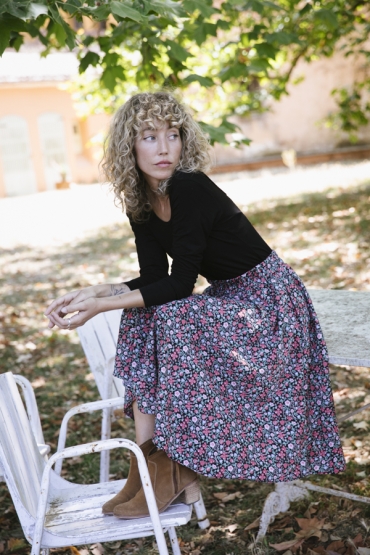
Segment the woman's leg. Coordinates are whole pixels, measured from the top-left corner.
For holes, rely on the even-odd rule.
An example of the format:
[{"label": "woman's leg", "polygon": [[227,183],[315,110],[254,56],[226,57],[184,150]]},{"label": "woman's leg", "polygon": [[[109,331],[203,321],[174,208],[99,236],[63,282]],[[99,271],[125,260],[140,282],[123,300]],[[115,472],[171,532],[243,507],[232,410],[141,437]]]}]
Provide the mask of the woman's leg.
[{"label": "woman's leg", "polygon": [[148,440],[152,438],[154,433],[155,419],[155,415],[142,413],[139,409],[136,401],[134,401],[133,406],[133,410],[135,422],[136,442],[139,445],[141,445]]}]

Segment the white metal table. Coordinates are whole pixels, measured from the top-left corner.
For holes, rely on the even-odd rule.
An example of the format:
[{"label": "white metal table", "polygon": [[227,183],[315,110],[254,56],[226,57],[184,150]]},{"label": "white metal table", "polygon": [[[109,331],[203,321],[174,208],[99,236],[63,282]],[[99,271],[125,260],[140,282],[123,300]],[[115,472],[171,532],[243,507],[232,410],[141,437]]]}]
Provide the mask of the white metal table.
[{"label": "white metal table", "polygon": [[[333,364],[353,366],[370,367],[370,292],[364,292],[337,290],[308,290],[310,294],[321,325],[328,348],[329,356],[329,362]],[[275,489],[266,499],[260,521],[260,527],[255,542],[261,541],[265,535],[269,525],[280,512],[284,512],[288,510],[291,502],[301,499],[307,495],[308,490],[316,491],[370,504],[370,498],[357,495],[338,490],[317,486],[307,481],[296,480],[291,482],[276,484]],[[370,408],[370,403],[339,419],[339,422],[347,419],[361,411]]]}]

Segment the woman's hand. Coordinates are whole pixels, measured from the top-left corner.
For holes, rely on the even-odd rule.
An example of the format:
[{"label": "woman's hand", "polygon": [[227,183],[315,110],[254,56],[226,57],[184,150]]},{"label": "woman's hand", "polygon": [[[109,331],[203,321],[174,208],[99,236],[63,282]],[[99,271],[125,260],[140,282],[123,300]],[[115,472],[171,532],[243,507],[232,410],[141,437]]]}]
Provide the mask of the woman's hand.
[{"label": "woman's hand", "polygon": [[[74,312],[70,310],[63,311],[64,308],[68,308],[71,303],[75,304],[86,300],[90,298],[94,298],[98,296],[98,292],[95,288],[95,286],[87,287],[86,288],[70,292],[54,300],[47,308],[45,312],[45,316],[49,317],[49,322],[48,327],[53,328],[55,324],[63,329],[67,326],[62,326],[54,321],[56,316],[58,317],[58,321],[62,320],[62,316],[66,316],[64,314]],[[55,316],[54,317],[52,320],[51,315]]]},{"label": "woman's hand", "polygon": [[[78,300],[77,297],[74,301],[69,303],[68,305],[61,308],[58,312],[54,311],[49,314],[49,327],[57,326],[61,329],[73,330],[82,325],[101,311],[100,302],[96,297],[89,297],[82,300]],[[71,314],[74,313],[71,317],[66,317],[67,314]]]}]

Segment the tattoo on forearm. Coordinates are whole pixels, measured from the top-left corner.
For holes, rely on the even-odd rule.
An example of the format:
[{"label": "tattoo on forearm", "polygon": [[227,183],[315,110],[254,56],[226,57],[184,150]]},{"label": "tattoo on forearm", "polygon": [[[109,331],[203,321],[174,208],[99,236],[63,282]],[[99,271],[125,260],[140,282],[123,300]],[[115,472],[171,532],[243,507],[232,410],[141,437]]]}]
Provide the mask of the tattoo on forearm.
[{"label": "tattoo on forearm", "polygon": [[121,294],[126,293],[130,291],[129,287],[123,283],[119,284],[114,284],[110,286],[111,288],[111,296],[115,296]]}]

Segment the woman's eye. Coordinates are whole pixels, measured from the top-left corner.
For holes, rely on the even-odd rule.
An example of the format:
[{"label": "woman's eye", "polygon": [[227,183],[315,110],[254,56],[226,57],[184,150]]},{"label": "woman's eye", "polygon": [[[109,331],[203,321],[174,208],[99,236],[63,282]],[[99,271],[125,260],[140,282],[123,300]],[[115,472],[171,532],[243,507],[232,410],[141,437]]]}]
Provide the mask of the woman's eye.
[{"label": "woman's eye", "polygon": [[173,134],[171,134],[170,137],[171,139],[175,139],[180,136],[178,135],[180,134],[175,133]]},{"label": "woman's eye", "polygon": [[153,136],[145,136],[144,138],[145,142],[146,140],[150,141],[155,139],[155,137]]}]

